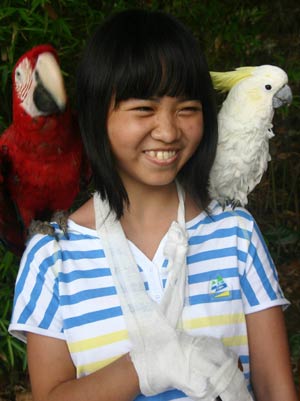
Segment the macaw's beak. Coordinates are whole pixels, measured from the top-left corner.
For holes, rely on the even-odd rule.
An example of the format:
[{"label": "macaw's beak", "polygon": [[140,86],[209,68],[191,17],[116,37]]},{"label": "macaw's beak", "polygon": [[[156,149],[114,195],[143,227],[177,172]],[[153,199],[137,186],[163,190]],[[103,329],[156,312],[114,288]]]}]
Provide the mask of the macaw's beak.
[{"label": "macaw's beak", "polygon": [[292,103],[293,95],[292,97],[292,92],[289,86],[288,85],[284,85],[281,89],[277,91],[273,97],[273,99],[272,104],[274,109],[278,108],[284,105],[289,105]]},{"label": "macaw's beak", "polygon": [[54,56],[50,53],[43,53],[38,58],[34,74],[35,74],[36,86],[33,95],[33,100],[37,109],[45,115],[60,113],[64,111],[66,107],[67,99],[64,83],[60,68]]}]

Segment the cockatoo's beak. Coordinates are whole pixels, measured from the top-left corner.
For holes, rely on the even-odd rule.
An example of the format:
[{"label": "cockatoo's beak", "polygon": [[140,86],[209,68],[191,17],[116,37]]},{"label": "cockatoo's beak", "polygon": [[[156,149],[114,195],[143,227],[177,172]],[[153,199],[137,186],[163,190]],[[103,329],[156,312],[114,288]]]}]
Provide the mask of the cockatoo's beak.
[{"label": "cockatoo's beak", "polygon": [[291,89],[290,88],[288,85],[284,85],[279,91],[277,91],[273,97],[273,99],[272,104],[274,109],[278,108],[284,105],[290,105],[292,101],[293,98]]}]

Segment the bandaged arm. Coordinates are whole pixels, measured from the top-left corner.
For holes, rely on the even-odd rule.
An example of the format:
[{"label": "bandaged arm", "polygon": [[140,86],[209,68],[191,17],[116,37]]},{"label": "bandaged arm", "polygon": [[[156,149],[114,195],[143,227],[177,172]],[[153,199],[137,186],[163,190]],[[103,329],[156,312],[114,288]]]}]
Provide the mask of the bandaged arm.
[{"label": "bandaged arm", "polygon": [[[168,281],[162,305],[158,305],[150,299],[145,290],[144,285],[120,223],[111,212],[107,203],[101,200],[96,193],[94,199],[97,232],[102,241],[105,254],[109,264],[119,297],[132,346],[131,357],[138,375],[141,392],[146,395],[152,395],[160,393],[172,388],[177,388],[195,400],[212,401],[224,392],[223,401],[236,401],[236,394],[240,393],[239,401],[247,401],[251,400],[243,375],[239,370],[237,361],[224,346],[220,340],[209,337],[201,337],[195,338],[175,329],[177,320],[182,311],[186,274],[186,268],[185,264],[187,245],[186,232],[183,222],[183,216],[171,225],[171,234],[169,250],[172,249],[175,257],[170,257],[173,266],[169,274],[172,279]],[[183,200],[181,196],[179,215],[184,215]]]},{"label": "bandaged arm", "polygon": [[219,396],[225,401],[251,401],[252,398],[247,390],[243,374],[238,368],[238,359],[236,355],[222,344],[221,340],[211,337],[193,337],[181,331],[177,331],[161,321],[157,321],[155,327],[148,331],[143,331],[144,344],[134,346],[130,354],[139,378],[140,389],[143,394],[148,396],[160,393],[172,388],[178,388],[195,401],[213,401]]}]

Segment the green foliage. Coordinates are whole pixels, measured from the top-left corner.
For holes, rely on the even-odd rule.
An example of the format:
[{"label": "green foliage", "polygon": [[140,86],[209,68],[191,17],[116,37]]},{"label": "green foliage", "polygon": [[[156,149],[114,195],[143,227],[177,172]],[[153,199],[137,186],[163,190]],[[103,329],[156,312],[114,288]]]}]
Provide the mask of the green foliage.
[{"label": "green foliage", "polygon": [[298,386],[300,386],[300,374],[297,374],[300,364],[300,332],[298,332],[291,335],[289,343],[290,345],[290,349],[292,358],[293,368],[295,372],[295,381]]},{"label": "green foliage", "polygon": [[6,377],[8,381],[15,378],[18,370],[24,371],[26,366],[26,361],[25,348],[22,343],[11,336],[8,332],[9,321],[10,321],[12,310],[12,303],[14,291],[14,284],[18,268],[18,259],[10,252],[5,250],[4,246],[0,244],[0,303],[1,307],[0,326],[0,376]]},{"label": "green foliage", "polygon": [[[217,71],[224,71],[244,65],[274,64],[279,66],[288,72],[290,85],[295,96],[291,107],[276,111],[274,123],[275,138],[270,141],[272,160],[262,182],[250,196],[249,208],[256,218],[267,241],[276,262],[299,259],[300,251],[300,145],[299,115],[300,107],[300,60],[299,56],[300,36],[300,3],[296,0],[263,0],[259,1],[241,0],[87,0],[1,0],[0,15],[0,134],[11,122],[12,117],[11,102],[11,76],[14,65],[20,56],[34,46],[43,43],[51,43],[58,51],[70,101],[74,102],[74,86],[76,66],[86,39],[98,24],[114,12],[130,8],[143,8],[163,10],[176,16],[189,26],[201,42],[206,52],[210,68]],[[24,348],[19,342],[8,335],[7,330],[11,312],[14,283],[16,277],[18,260],[0,245],[0,303],[1,307],[0,324],[0,373],[11,380],[12,372],[21,372],[26,363]],[[299,351],[299,335],[291,341]]]},{"label": "green foliage", "polygon": [[77,61],[85,41],[96,25],[113,12],[128,8],[139,8],[160,9],[173,14],[189,25],[202,42],[208,56],[210,65],[215,69],[224,70],[247,64],[251,65],[266,63],[276,64],[283,67],[288,71],[291,81],[299,82],[300,70],[298,54],[298,43],[290,39],[299,33],[299,24],[300,6],[294,1],[289,1],[284,4],[280,1],[254,1],[186,0],[169,0],[165,1],[155,0],[121,0],[117,1],[99,0],[2,0],[0,11],[0,35],[1,51],[0,80],[1,84],[0,97],[1,111],[0,128],[1,132],[11,121],[11,72],[16,61],[26,51],[37,44],[52,43],[58,51],[71,100],[74,93],[74,78]]},{"label": "green foliage", "polygon": [[0,68],[1,82],[1,113],[3,116],[3,129],[11,120],[11,75],[13,67],[19,57],[33,46],[44,43],[50,43],[56,48],[61,59],[63,72],[66,78],[70,76],[72,80],[75,72],[76,61],[82,47],[85,39],[93,25],[103,19],[103,15],[101,11],[91,9],[86,1],[78,2],[74,7],[74,2],[70,0],[60,0],[49,2],[42,0],[35,0],[31,1],[25,0],[5,0],[0,9],[0,18],[1,28],[0,32],[1,48],[1,63]]}]

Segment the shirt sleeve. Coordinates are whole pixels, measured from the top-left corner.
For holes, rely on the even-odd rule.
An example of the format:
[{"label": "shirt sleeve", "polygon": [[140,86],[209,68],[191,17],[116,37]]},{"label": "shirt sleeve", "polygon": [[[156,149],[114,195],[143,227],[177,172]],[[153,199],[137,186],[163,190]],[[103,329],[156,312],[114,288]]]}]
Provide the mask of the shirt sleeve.
[{"label": "shirt sleeve", "polygon": [[277,271],[264,239],[259,228],[254,220],[252,220],[253,227],[249,243],[248,255],[246,261],[244,274],[241,278],[241,283],[246,314],[255,312],[279,305],[285,306],[289,305],[289,301],[285,298],[279,283]]},{"label": "shirt sleeve", "polygon": [[12,335],[25,342],[26,342],[26,333],[30,332],[60,339],[64,339],[63,324],[60,312],[58,285],[58,277],[59,265],[61,262],[61,252],[58,243],[53,237],[47,236],[36,235],[29,243],[22,258],[16,281],[14,297],[13,310],[9,331]]}]

